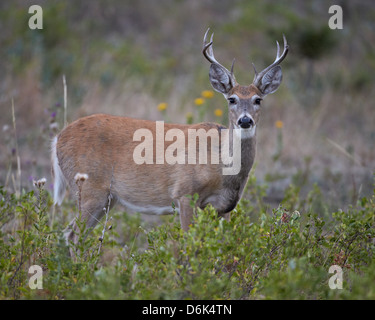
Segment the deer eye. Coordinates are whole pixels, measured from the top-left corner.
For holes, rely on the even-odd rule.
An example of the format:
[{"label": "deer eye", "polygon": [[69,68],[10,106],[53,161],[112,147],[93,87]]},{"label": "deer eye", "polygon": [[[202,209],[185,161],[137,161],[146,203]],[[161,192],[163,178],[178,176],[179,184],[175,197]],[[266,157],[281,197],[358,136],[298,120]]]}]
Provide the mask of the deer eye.
[{"label": "deer eye", "polygon": [[260,105],[262,99],[260,98],[256,98],[255,100],[255,104]]},{"label": "deer eye", "polygon": [[228,98],[229,103],[231,104],[235,104],[236,103],[236,99],[232,97]]}]

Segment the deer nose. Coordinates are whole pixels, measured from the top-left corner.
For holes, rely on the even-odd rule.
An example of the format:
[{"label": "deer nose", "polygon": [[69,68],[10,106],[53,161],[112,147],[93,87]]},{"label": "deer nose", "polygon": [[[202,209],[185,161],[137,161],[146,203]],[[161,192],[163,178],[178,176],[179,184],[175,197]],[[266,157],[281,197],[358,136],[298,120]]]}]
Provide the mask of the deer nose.
[{"label": "deer nose", "polygon": [[254,125],[254,120],[251,118],[247,116],[245,116],[243,117],[238,120],[238,124],[241,128],[245,129],[249,128]]}]

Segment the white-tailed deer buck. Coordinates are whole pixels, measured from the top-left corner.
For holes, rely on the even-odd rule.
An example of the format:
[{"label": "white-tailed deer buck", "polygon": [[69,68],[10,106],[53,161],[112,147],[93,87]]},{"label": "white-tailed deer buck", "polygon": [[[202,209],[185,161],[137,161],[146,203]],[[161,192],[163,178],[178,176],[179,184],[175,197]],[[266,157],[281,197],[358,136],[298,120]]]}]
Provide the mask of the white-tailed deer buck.
[{"label": "white-tailed deer buck", "polygon": [[[240,199],[254,161],[256,145],[256,131],[261,109],[261,101],[267,95],[276,91],[281,83],[282,75],[280,64],[289,52],[287,42],[284,36],[284,51],[280,54],[279,43],[275,61],[261,72],[255,72],[253,83],[248,86],[237,85],[233,72],[233,64],[230,72],[215,59],[212,47],[213,34],[207,42],[208,29],[204,37],[203,54],[210,63],[209,78],[214,89],[223,94],[228,103],[229,117],[229,129],[214,123],[202,123],[190,125],[172,124],[100,114],[93,115],[79,119],[66,127],[54,139],[52,146],[52,170],[54,178],[54,202],[60,205],[63,200],[67,183],[75,194],[79,194],[75,178],[76,173],[88,174],[88,178],[82,185],[80,193],[80,204],[82,216],[88,228],[93,228],[104,215],[111,195],[110,207],[119,202],[131,211],[149,214],[171,214],[175,210],[179,212],[182,229],[187,230],[194,212],[187,195],[199,194],[199,198],[196,204],[200,209],[210,204],[218,211],[219,215],[226,216],[233,210]],[[240,154],[238,170],[232,174],[224,173],[224,169],[229,167],[228,161],[218,161],[224,153],[226,145],[233,159]],[[78,238],[77,226],[74,219],[67,229],[67,239],[76,242]],[[203,151],[204,163],[198,162]],[[240,142],[240,147],[236,149],[234,141]],[[226,140],[223,132],[229,133]],[[209,137],[212,144],[206,142]]]}]

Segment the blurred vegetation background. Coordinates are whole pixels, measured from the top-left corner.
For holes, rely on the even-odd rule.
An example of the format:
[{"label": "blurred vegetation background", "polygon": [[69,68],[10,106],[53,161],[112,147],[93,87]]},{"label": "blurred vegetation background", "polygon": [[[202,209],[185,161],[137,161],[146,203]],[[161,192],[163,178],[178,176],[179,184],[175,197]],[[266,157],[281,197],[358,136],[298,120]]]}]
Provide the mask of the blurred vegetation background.
[{"label": "blurred vegetation background", "polygon": [[259,70],[270,64],[276,55],[276,40],[282,43],[282,34],[286,35],[290,48],[289,55],[283,63],[283,82],[279,91],[265,99],[261,123],[258,129],[258,145],[255,174],[259,183],[267,185],[265,201],[278,204],[291,184],[300,190],[303,197],[316,184],[322,191],[321,197],[334,208],[343,207],[371,194],[375,164],[375,115],[374,111],[375,57],[375,8],[372,0],[350,1],[337,1],[344,13],[342,30],[331,30],[328,26],[330,3],[316,0],[279,2],[238,0],[226,1],[117,0],[109,1],[32,1],[43,8],[43,30],[30,30],[28,26],[30,1],[22,0],[0,2],[0,183],[10,189],[31,190],[33,179],[45,176],[51,191],[49,152],[51,137],[64,127],[64,99],[63,74],[67,82],[67,122],[86,115],[100,112],[148,119],[182,123],[204,120],[227,123],[226,101],[217,92],[211,98],[207,91],[212,91],[208,78],[209,65],[201,53],[203,36],[208,27],[215,32],[214,43],[216,57],[229,68],[232,58],[236,57],[235,74],[240,84],[250,84],[253,78],[252,61]]}]

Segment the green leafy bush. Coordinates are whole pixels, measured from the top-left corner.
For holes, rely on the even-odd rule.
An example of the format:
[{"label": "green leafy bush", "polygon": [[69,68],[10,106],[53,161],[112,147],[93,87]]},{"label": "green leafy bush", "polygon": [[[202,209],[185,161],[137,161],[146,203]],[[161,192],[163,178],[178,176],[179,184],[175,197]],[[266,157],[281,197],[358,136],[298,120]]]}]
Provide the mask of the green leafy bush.
[{"label": "green leafy bush", "polygon": [[[371,299],[375,298],[374,229],[375,196],[364,198],[346,211],[336,211],[328,217],[314,212],[297,211],[292,208],[295,203],[295,192],[286,192],[284,202],[288,208],[281,206],[271,210],[260,204],[255,208],[250,201],[243,199],[232,213],[230,221],[220,218],[212,207],[197,211],[194,220],[188,232],[182,232],[177,214],[166,218],[163,224],[153,228],[142,222],[139,215],[131,216],[118,212],[114,213],[113,228],[107,229],[100,251],[98,238],[102,231],[101,225],[86,237],[85,224],[80,222],[81,234],[76,257],[69,258],[68,247],[63,237],[60,218],[52,226],[50,222],[51,199],[41,186],[36,192],[25,193],[18,199],[1,188],[1,214],[0,267],[1,271],[0,292],[2,299],[67,299],[71,298],[86,299],[344,299]],[[40,265],[43,271],[43,289],[31,289],[29,285],[30,275],[27,269],[32,265]],[[329,268],[333,265],[339,266],[343,273],[343,290],[332,290],[328,283],[330,277]],[[252,175],[247,188],[247,196],[261,196],[264,187],[255,185],[255,179]]]}]

